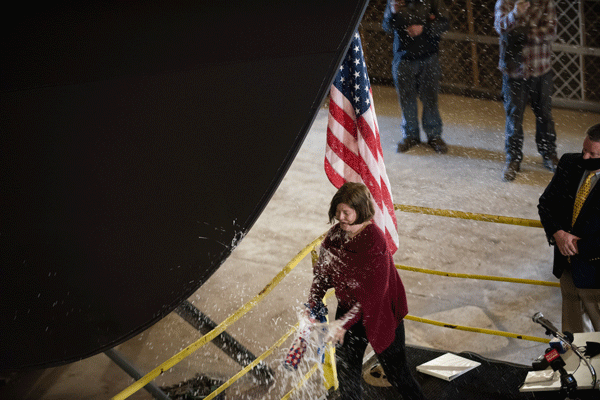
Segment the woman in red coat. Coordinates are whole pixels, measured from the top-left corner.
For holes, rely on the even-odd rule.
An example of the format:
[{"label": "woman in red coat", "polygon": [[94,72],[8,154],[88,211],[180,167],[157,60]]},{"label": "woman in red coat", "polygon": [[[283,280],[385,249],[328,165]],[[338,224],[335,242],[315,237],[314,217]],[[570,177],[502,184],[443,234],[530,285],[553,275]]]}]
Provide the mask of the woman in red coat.
[{"label": "woman in red coat", "polygon": [[370,343],[391,384],[401,393],[404,400],[425,399],[419,385],[410,372],[406,358],[403,318],[408,312],[405,290],[396,269],[383,232],[371,220],[374,215],[374,208],[368,188],[360,183],[347,182],[339,189],[332,199],[329,211],[330,224],[335,220],[340,221],[330,229],[322,244],[319,260],[314,269],[314,276],[308,303],[311,308],[320,302],[328,289],[334,288],[338,303],[336,322],[332,324],[331,339],[337,344],[336,359],[342,400],[361,399],[362,363],[366,347]]}]

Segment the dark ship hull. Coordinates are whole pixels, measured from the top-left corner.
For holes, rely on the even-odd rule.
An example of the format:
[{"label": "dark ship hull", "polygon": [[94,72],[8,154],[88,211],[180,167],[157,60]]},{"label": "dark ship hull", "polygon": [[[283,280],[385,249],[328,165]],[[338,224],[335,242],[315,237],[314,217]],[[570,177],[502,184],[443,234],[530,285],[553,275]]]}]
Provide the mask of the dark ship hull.
[{"label": "dark ship hull", "polygon": [[5,15],[1,83],[1,189],[0,369],[42,368],[68,363],[105,351],[143,331],[173,310],[216,271],[255,222],[279,184],[304,140],[366,7],[366,1],[339,1],[265,2],[158,2],[124,1],[20,6]]}]

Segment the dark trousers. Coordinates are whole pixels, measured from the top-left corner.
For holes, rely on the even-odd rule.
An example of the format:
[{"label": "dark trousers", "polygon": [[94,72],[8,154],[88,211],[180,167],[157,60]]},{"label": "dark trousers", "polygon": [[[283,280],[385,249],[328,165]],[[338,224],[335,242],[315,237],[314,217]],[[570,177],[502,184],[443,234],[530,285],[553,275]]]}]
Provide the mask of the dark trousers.
[{"label": "dark trousers", "polygon": [[526,107],[530,101],[536,120],[536,134],[535,139],[538,151],[544,159],[556,155],[556,136],[554,123],[551,112],[552,108],[551,99],[553,88],[553,79],[551,71],[541,76],[526,79],[512,78],[505,74],[503,76],[502,94],[506,116],[505,145],[506,161],[514,161],[521,162],[523,157],[522,149],[524,137],[523,130],[523,118]]},{"label": "dark trousers", "polygon": [[424,59],[394,61],[392,67],[392,73],[402,113],[401,129],[404,140],[409,139],[420,140],[418,112],[418,97],[421,101],[423,106],[422,117],[422,127],[427,136],[427,140],[441,138],[442,132],[442,120],[439,112],[438,101],[439,83],[441,72],[437,53]]},{"label": "dark trousers", "polygon": [[[362,396],[362,365],[364,355],[368,342],[363,324],[359,322],[346,332],[343,345],[339,345],[336,349],[336,364],[338,372],[339,388],[342,400],[360,400]],[[418,383],[412,375],[408,365],[406,356],[404,323],[400,322],[396,330],[396,336],[393,343],[377,357],[386,375],[389,382],[401,395],[403,400],[424,400],[425,398]]]}]

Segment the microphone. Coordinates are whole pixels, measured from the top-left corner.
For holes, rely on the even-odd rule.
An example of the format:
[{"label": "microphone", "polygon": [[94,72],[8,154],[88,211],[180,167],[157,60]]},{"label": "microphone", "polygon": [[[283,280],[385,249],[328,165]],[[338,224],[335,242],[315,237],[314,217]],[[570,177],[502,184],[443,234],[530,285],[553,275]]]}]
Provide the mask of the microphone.
[{"label": "microphone", "polygon": [[558,329],[548,320],[545,318],[541,312],[537,312],[537,313],[533,315],[532,320],[537,323],[538,323],[544,327],[550,333],[554,335],[558,334]]},{"label": "microphone", "polygon": [[564,341],[569,344],[572,344],[573,340],[572,335],[564,334],[557,329],[550,321],[545,318],[541,312],[538,312],[533,315],[532,320],[537,323],[543,326],[546,330],[546,334],[551,334],[559,339]]},{"label": "microphone", "polygon": [[575,379],[572,374],[568,374],[564,367],[566,365],[564,361],[556,349],[549,349],[544,356],[546,360],[554,371],[559,371],[561,376],[561,389],[566,391],[568,398],[575,391],[577,387],[577,383]]},{"label": "microphone", "polygon": [[[597,379],[595,370],[590,361],[584,355],[577,346],[573,345],[574,335],[569,332],[559,332],[557,328],[549,321],[545,318],[541,312],[537,312],[532,318],[532,320],[546,328],[546,334],[551,334],[564,343],[568,344],[576,355],[586,363],[592,377],[592,387],[595,387]],[[573,386],[573,383],[576,387],[576,382],[572,375],[566,374],[563,367],[558,367],[561,372],[561,383],[564,387],[568,388]],[[559,359],[560,357],[557,350],[555,348],[548,352],[554,351]],[[550,362],[550,360],[545,355],[546,361]],[[555,362],[553,369],[554,371],[557,366]],[[562,360],[564,367],[564,361],[560,358],[559,364]]]}]

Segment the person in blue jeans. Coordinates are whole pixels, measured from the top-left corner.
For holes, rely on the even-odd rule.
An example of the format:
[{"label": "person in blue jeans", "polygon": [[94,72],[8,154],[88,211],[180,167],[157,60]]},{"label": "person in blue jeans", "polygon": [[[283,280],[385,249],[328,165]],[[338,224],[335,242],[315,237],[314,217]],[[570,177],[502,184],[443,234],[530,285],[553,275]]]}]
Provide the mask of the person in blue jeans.
[{"label": "person in blue jeans", "polygon": [[494,27],[499,35],[499,69],[503,72],[502,93],[506,116],[505,143],[506,160],[503,172],[503,181],[513,181],[520,170],[520,166],[523,156],[522,150],[524,137],[523,128],[523,116],[529,102],[536,118],[536,132],[535,139],[538,151],[542,157],[544,167],[555,173],[559,159],[556,150],[556,135],[552,112],[551,98],[553,90],[553,79],[551,62],[552,52],[552,42],[557,38],[557,21],[556,6],[554,0],[497,0],[495,7]]},{"label": "person in blue jeans", "polygon": [[404,152],[421,142],[420,137],[417,98],[421,100],[423,107],[422,128],[427,137],[427,143],[438,153],[446,153],[448,148],[442,137],[442,121],[438,107],[438,96],[441,73],[438,54],[441,35],[449,29],[448,10],[442,0],[388,0],[385,11],[382,25],[384,30],[394,36],[392,71],[395,86],[397,91],[402,113],[402,139],[398,144],[397,152]]}]

